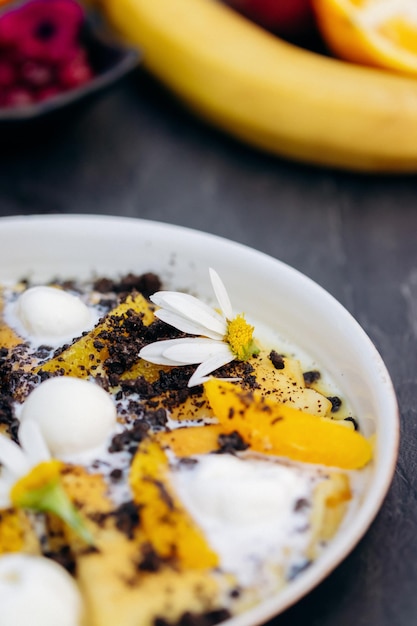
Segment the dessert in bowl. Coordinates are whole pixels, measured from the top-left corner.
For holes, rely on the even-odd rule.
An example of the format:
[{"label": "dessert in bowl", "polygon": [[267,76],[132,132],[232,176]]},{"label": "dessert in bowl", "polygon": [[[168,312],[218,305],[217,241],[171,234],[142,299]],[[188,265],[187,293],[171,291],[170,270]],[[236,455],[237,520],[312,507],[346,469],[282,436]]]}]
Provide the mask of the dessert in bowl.
[{"label": "dessert in bowl", "polygon": [[[348,312],[321,288],[300,273],[271,257],[221,238],[170,225],[122,218],[77,216],[33,217],[0,220],[2,307],[1,341],[3,410],[0,441],[2,518],[9,540],[0,542],[0,565],[27,571],[41,563],[58,563],[78,594],[71,624],[173,624],[196,620],[209,624],[230,620],[242,626],[265,621],[303,596],[346,556],[369,527],[389,487],[397,455],[398,423],[396,399],[387,370],[372,343]],[[0,568],[0,595],[5,587]]]}]

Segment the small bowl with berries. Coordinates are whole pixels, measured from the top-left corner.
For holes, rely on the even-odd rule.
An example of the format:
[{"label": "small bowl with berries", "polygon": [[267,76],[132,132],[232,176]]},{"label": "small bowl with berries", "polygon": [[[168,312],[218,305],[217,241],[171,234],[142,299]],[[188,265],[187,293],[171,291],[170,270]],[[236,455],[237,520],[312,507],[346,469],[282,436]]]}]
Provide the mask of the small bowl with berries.
[{"label": "small bowl with berries", "polygon": [[29,0],[17,2],[0,1],[0,122],[8,122],[43,118],[46,114],[58,111],[70,104],[85,98],[109,86],[133,69],[139,63],[139,52],[116,42],[98,16],[85,10],[81,3],[74,0]]}]

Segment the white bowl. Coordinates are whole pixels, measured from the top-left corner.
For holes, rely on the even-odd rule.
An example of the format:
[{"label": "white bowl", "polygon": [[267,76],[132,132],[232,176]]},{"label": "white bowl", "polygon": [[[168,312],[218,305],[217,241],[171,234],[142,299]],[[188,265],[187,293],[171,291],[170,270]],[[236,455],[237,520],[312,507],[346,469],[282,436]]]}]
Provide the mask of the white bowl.
[{"label": "white bowl", "polygon": [[370,470],[363,499],[355,512],[316,562],[280,592],[242,615],[227,621],[228,626],[247,626],[262,623],[291,605],[312,589],[340,563],[364,535],[379,509],[391,482],[397,456],[399,430],[397,402],[389,374],[374,345],[354,319],[333,297],[312,281],[297,271],[277,260],[245,246],[214,236],[180,227],[143,220],[113,217],[72,215],[0,218],[0,282],[27,277],[41,281],[56,277],[88,277],[93,273],[112,276],[129,271],[140,273],[154,270],[171,288],[190,290],[203,298],[212,299],[207,267],[214,267],[224,280],[235,308],[288,338],[330,373],[337,386],[349,401],[366,434],[376,433],[374,461]]}]

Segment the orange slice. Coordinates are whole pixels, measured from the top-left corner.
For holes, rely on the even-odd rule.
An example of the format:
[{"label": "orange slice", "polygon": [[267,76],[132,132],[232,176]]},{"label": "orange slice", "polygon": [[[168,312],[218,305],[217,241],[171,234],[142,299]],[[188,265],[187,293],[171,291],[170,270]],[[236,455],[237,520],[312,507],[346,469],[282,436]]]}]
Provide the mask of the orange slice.
[{"label": "orange slice", "polygon": [[255,392],[248,392],[229,382],[222,382],[212,379],[203,385],[214,413],[227,434],[236,430],[253,450],[267,454],[282,456],[298,461],[318,464],[346,469],[360,469],[370,461],[372,456],[372,448],[370,442],[358,432],[349,429],[335,421],[309,414],[284,404],[270,402]]},{"label": "orange slice", "polygon": [[318,26],[329,48],[336,56],[351,62],[393,70],[413,75],[417,75],[417,3],[413,0],[313,0]]}]

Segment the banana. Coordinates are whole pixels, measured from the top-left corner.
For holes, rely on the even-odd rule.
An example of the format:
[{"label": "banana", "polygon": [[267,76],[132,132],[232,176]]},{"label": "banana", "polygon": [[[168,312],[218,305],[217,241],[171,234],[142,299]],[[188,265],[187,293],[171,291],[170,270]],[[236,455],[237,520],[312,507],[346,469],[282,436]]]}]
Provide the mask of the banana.
[{"label": "banana", "polygon": [[417,172],[417,80],[386,71],[358,66],[317,54],[289,44],[270,34],[216,0],[100,0],[108,19],[126,40],[142,49],[145,67],[201,117],[240,140],[274,154],[301,161],[355,171],[382,172]]}]

